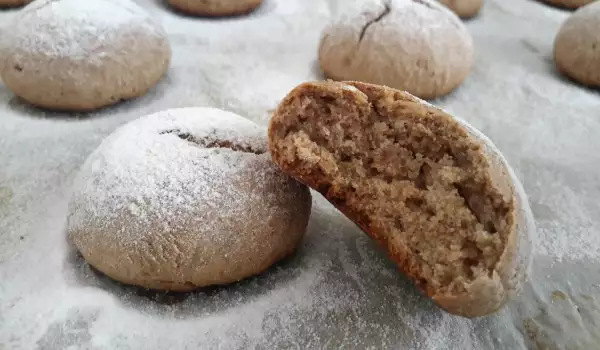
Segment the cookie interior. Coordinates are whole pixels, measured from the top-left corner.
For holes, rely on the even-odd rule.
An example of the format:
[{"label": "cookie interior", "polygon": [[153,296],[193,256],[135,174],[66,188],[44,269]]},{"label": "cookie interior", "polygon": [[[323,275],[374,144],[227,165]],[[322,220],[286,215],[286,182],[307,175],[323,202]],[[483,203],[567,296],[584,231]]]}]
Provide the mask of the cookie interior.
[{"label": "cookie interior", "polygon": [[466,290],[471,282],[481,275],[491,275],[504,249],[512,224],[513,199],[504,197],[491,181],[489,174],[489,164],[480,144],[475,141],[459,123],[443,112],[425,104],[400,91],[368,84],[327,82],[302,84],[283,100],[271,121],[270,145],[274,160],[285,170],[319,191],[368,233],[383,244],[405,272],[415,279],[416,284],[430,295],[441,292],[458,293]]}]

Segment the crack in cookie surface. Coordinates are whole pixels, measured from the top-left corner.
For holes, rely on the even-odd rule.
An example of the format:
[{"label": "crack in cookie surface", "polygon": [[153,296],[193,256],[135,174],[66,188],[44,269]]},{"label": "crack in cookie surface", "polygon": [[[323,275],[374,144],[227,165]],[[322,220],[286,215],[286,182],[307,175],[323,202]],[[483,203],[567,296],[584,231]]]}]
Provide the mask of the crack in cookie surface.
[{"label": "crack in cookie surface", "polygon": [[431,4],[426,1],[422,0],[411,0],[414,2],[434,10],[437,8],[434,8]]},{"label": "crack in cookie surface", "polygon": [[199,138],[190,133],[182,131],[178,129],[170,129],[158,133],[161,135],[167,135],[171,134],[176,136],[183,140],[203,148],[226,148],[238,152],[251,153],[259,155],[266,153],[266,149],[254,149],[250,146],[246,146],[227,140],[223,139],[219,139],[215,136],[210,138],[208,137],[203,138]]}]

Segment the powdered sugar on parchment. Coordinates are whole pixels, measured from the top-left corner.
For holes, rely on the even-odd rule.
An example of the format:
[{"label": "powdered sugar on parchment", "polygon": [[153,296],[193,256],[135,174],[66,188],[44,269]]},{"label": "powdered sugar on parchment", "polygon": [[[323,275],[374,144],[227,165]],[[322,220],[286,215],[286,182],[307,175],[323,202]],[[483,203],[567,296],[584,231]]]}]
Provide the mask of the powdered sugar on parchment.
[{"label": "powdered sugar on parchment", "polygon": [[[174,59],[166,79],[142,98],[88,115],[48,114],[19,102],[0,84],[0,317],[0,348],[15,349],[276,349],[379,348],[410,349],[526,349],[541,344],[564,344],[578,332],[569,332],[575,327],[587,326],[590,332],[597,332],[593,305],[598,305],[600,241],[599,170],[600,99],[597,92],[586,90],[555,75],[551,59],[553,37],[568,14],[535,1],[487,0],[480,16],[465,23],[475,40],[476,64],[468,79],[451,95],[434,103],[484,132],[504,154],[525,187],[537,224],[539,240],[534,259],[532,282],[519,297],[494,316],[473,320],[448,315],[420,294],[405,280],[377,245],[316,194],[308,232],[295,256],[257,277],[226,287],[176,295],[149,292],[117,283],[93,270],[66,245],[66,221],[70,191],[81,166],[106,137],[125,123],[151,113],[177,107],[208,106],[231,110],[260,124],[264,132],[270,111],[295,84],[322,77],[315,62],[321,29],[349,2],[344,0],[266,0],[254,15],[234,19],[210,20],[177,16],[157,1],[141,0],[137,2],[159,19],[169,34]],[[578,310],[565,301],[569,312],[557,313],[551,294],[555,289],[589,302]],[[546,338],[531,340],[523,324],[534,324]],[[6,19],[15,13],[0,11],[0,26],[7,31]]]}]

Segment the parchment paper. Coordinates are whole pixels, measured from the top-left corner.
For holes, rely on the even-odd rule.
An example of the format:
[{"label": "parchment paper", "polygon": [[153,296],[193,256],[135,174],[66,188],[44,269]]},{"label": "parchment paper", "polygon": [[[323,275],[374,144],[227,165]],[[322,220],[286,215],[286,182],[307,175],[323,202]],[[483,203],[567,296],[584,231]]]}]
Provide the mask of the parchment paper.
[{"label": "parchment paper", "polygon": [[[101,140],[119,126],[138,117],[164,109],[188,106],[213,106],[232,111],[266,126],[270,112],[292,87],[306,80],[322,79],[315,58],[321,28],[346,2],[339,0],[268,0],[251,16],[223,20],[197,19],[174,14],[159,0],[138,0],[166,26],[173,48],[173,62],[167,77],[146,96],[95,113],[76,115],[49,113],[27,106],[0,84],[0,349],[260,349],[379,348],[410,349],[600,349],[600,92],[579,87],[556,74],[552,60],[553,37],[569,13],[529,0],[487,0],[480,16],[466,23],[475,40],[476,65],[465,83],[451,95],[433,102],[474,125],[490,137],[504,153],[525,186],[537,221],[538,237],[532,280],[520,296],[497,314],[473,320],[448,315],[416,291],[372,241],[317,194],[309,230],[297,254],[258,277],[230,286],[183,294],[156,293],[122,285],[92,270],[66,243],[65,220],[71,182],[78,168]],[[0,11],[0,27],[4,30],[15,11]]]}]

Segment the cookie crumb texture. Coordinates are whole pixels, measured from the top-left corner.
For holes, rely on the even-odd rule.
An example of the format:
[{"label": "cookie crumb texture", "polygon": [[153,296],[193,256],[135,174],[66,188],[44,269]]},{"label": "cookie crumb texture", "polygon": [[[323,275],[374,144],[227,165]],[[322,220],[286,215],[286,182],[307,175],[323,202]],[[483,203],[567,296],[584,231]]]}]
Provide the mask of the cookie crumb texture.
[{"label": "cookie crumb texture", "polygon": [[327,83],[304,83],[290,93],[275,112],[270,127],[270,147],[275,161],[286,171],[317,190],[372,237],[381,243],[400,266],[428,296],[469,294],[470,285],[483,275],[491,278],[505,248],[513,222],[513,199],[504,197],[493,184],[489,174],[489,166],[481,145],[473,140],[462,126],[448,115],[401,91],[360,83]]},{"label": "cookie crumb texture", "polygon": [[358,6],[350,6],[342,12],[323,30],[318,50],[319,65],[325,76],[333,80],[342,81],[352,80],[388,86],[405,91],[424,99],[432,99],[448,94],[462,84],[472,69],[474,62],[473,40],[469,32],[459,18],[446,7],[436,1],[428,0],[372,0],[361,2],[357,2]]}]

